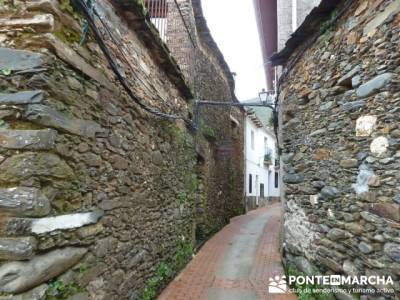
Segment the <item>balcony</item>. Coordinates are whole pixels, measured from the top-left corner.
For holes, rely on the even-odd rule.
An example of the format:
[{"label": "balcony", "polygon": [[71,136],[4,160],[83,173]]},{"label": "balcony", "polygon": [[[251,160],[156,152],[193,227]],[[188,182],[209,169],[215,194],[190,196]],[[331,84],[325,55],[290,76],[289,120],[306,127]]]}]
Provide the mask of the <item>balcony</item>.
[{"label": "balcony", "polygon": [[264,159],[263,162],[265,166],[270,167],[268,166],[272,165],[272,158],[270,153],[268,153],[264,155]]}]

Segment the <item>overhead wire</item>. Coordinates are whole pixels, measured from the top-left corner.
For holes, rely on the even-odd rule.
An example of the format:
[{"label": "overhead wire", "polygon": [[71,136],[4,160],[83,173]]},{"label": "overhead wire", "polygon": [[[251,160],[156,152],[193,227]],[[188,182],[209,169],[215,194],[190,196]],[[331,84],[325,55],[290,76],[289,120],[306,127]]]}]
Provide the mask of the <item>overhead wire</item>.
[{"label": "overhead wire", "polygon": [[[83,0],[77,0],[76,2],[79,8],[82,12],[86,20],[88,26],[91,30],[93,34],[95,39],[108,62],[117,79],[120,83],[130,98],[141,108],[151,114],[161,118],[173,120],[180,120],[184,121],[187,126],[192,129],[197,128],[191,120],[181,115],[164,113],[153,107],[151,107],[143,103],[141,99],[138,98],[132,90],[124,77],[121,73],[113,57],[104,41],[104,40],[96,24],[93,16],[95,15],[99,17],[100,21],[105,27],[106,31],[110,34],[110,29],[100,17],[98,13],[95,8],[91,9]],[[115,41],[112,35],[110,36],[114,43]],[[121,47],[116,47],[119,49]]]}]

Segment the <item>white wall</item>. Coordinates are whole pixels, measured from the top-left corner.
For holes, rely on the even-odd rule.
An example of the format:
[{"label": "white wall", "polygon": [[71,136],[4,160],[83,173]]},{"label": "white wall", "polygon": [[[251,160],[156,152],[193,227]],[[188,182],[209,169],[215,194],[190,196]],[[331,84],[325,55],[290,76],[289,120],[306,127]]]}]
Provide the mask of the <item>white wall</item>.
[{"label": "white wall", "polygon": [[[246,196],[260,196],[260,184],[264,184],[264,197],[279,197],[280,193],[279,187],[275,189],[275,169],[274,164],[276,156],[276,142],[273,134],[265,129],[263,128],[258,128],[249,117],[246,117],[246,139],[245,137],[246,145],[245,144],[246,161],[245,165],[246,171]],[[264,138],[267,138],[267,146],[272,155],[272,164],[268,167],[264,165],[265,145]],[[249,192],[249,174],[252,174],[252,193]],[[254,133],[254,149],[252,148],[251,137],[252,130]],[[256,179],[258,175],[258,184],[256,188]]]},{"label": "white wall", "polygon": [[298,28],[312,9],[320,4],[321,0],[278,0],[277,3],[278,30],[278,51],[282,50],[285,46],[286,41],[290,38],[291,34]]}]

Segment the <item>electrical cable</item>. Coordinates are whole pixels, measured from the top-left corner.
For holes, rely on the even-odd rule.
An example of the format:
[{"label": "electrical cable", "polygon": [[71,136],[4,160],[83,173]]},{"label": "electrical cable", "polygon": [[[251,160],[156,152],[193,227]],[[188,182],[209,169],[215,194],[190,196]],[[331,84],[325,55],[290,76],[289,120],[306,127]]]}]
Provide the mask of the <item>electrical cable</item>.
[{"label": "electrical cable", "polygon": [[106,58],[109,64],[117,79],[120,83],[131,99],[141,108],[149,113],[161,118],[175,120],[183,120],[188,127],[192,129],[196,128],[192,121],[185,117],[178,115],[167,114],[145,104],[136,96],[123,76],[120,72],[118,67],[115,62],[96,25],[90,9],[83,0],[77,0],[76,2],[78,6],[82,12],[86,20],[89,27],[92,31],[95,39]]}]

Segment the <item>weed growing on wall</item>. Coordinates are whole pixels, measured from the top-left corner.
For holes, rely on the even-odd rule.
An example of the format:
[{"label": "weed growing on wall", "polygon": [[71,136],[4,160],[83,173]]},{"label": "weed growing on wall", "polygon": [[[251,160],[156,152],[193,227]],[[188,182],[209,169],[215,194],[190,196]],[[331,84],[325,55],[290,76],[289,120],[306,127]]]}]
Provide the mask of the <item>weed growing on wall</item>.
[{"label": "weed growing on wall", "polygon": [[142,295],[141,300],[151,300],[155,298],[160,290],[174,277],[182,270],[192,257],[193,253],[193,247],[190,241],[188,241],[184,238],[183,238],[177,242],[177,251],[175,255],[171,261],[167,262],[163,262],[159,264],[157,268],[154,276],[148,280],[147,285]]},{"label": "weed growing on wall", "polygon": [[49,286],[48,290],[46,292],[46,300],[66,299],[73,295],[83,291],[83,289],[78,286],[75,282],[65,283],[61,280],[55,280],[50,283]]}]

